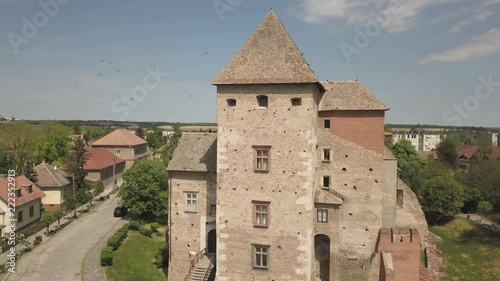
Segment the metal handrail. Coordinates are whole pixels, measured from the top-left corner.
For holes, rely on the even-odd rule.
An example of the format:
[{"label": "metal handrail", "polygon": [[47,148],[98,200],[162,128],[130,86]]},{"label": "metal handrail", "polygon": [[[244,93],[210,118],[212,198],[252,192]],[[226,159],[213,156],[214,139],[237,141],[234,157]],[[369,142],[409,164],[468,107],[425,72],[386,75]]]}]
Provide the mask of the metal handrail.
[{"label": "metal handrail", "polygon": [[185,276],[184,281],[187,281],[189,277],[191,271],[199,260],[200,260],[201,257],[205,255],[206,248],[200,251],[200,252],[196,254],[192,260]]},{"label": "metal handrail", "polygon": [[204,281],[208,281],[208,280],[210,273],[211,270],[214,266],[215,255],[211,257],[209,261],[209,265],[205,271],[204,277],[203,279]]}]

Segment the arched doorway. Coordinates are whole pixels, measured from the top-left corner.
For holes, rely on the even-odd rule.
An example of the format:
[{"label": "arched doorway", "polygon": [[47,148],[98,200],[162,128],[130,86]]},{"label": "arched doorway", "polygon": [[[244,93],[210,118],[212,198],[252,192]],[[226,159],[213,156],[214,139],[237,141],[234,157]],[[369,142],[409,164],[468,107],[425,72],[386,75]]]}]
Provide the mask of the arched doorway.
[{"label": "arched doorway", "polygon": [[330,281],[329,273],[330,275],[330,238],[326,235],[320,234],[315,236],[315,255],[317,275],[321,281]]},{"label": "arched doorway", "polygon": [[207,253],[210,254],[216,254],[216,230],[211,230],[208,232],[207,243]]}]

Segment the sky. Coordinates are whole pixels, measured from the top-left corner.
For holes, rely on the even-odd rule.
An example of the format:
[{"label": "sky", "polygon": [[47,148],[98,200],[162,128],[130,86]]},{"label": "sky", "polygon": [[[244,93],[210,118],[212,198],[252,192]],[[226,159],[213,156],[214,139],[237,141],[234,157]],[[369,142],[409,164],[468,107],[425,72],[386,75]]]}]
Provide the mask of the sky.
[{"label": "sky", "polygon": [[185,0],[181,1],[161,0],[0,0],[0,116],[24,119],[119,120],[181,122],[216,122],[216,87],[210,84],[255,30],[272,7],[320,80],[359,80],[390,108],[386,115],[386,123],[500,127],[500,0],[273,0],[261,1],[239,0]]}]

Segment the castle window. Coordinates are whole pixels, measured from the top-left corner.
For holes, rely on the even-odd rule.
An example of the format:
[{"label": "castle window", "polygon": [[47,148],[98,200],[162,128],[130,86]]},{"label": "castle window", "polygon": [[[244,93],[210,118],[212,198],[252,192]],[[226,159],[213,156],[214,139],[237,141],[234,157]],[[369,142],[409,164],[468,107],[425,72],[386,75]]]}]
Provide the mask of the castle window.
[{"label": "castle window", "polygon": [[236,99],[227,99],[227,102],[228,106],[232,107],[236,106]]},{"label": "castle window", "polygon": [[301,98],[292,98],[291,100],[292,106],[298,106],[302,105],[302,101]]},{"label": "castle window", "polygon": [[331,149],[323,149],[323,162],[330,162],[330,155]]},{"label": "castle window", "polygon": [[317,222],[326,223],[328,222],[328,209],[317,209]]},{"label": "castle window", "polygon": [[324,122],[324,128],[330,128],[330,120],[329,119],[325,119]]},{"label": "castle window", "polygon": [[119,156],[120,156],[121,152],[120,150],[116,150],[116,155]]},{"label": "castle window", "polygon": [[325,189],[329,189],[330,187],[330,176],[323,176],[323,188]]},{"label": "castle window", "polygon": [[186,193],[186,212],[196,212],[198,211],[197,196],[199,194],[195,193]]},{"label": "castle window", "polygon": [[269,259],[268,261],[269,255],[269,246],[265,245],[252,244],[253,259],[253,267],[259,269],[268,269],[269,267]]},{"label": "castle window", "polygon": [[268,227],[270,222],[269,219],[269,213],[270,209],[269,208],[270,202],[253,201],[253,220],[254,226],[261,227]]},{"label": "castle window", "polygon": [[263,95],[259,96],[257,96],[258,103],[259,107],[263,107],[267,108],[268,106],[268,97]]},{"label": "castle window", "polygon": [[254,169],[257,171],[269,171],[270,169],[270,151],[271,147],[269,146],[254,146]]},{"label": "castle window", "polygon": [[215,204],[211,204],[210,207],[210,215],[215,215],[216,213],[216,206]]}]

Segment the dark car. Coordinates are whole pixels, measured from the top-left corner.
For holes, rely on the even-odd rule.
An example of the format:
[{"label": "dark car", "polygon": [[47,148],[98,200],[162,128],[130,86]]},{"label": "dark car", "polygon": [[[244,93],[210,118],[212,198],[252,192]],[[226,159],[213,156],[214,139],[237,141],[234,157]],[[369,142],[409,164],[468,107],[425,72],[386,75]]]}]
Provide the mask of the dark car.
[{"label": "dark car", "polygon": [[125,216],[128,212],[128,208],[124,206],[117,206],[114,211],[114,217],[120,217]]}]

